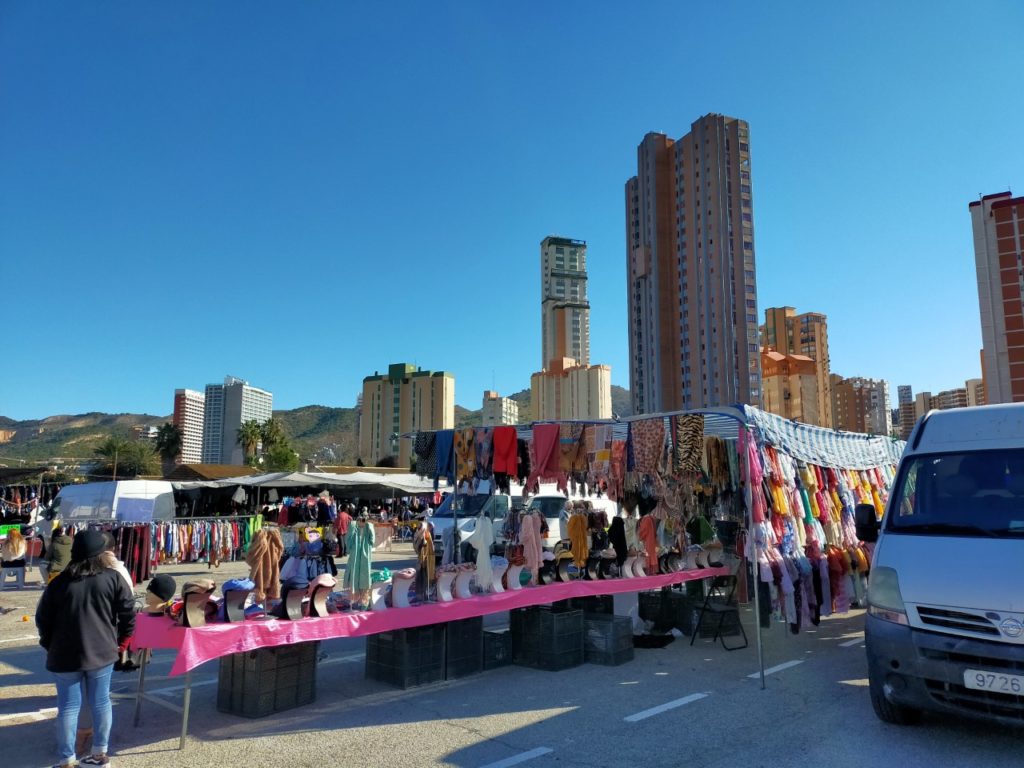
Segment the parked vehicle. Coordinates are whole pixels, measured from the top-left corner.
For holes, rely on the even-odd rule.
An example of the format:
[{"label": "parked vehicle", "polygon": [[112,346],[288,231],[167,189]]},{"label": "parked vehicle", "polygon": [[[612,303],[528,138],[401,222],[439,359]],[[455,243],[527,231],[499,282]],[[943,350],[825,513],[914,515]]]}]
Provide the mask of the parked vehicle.
[{"label": "parked vehicle", "polygon": [[877,541],[872,560],[865,631],[871,701],[877,716],[887,723],[913,724],[925,709],[1021,725],[1024,714],[1024,403],[930,412],[919,421],[909,439],[881,526],[868,504],[857,508],[857,535],[865,542]]},{"label": "parked vehicle", "polygon": [[174,518],[175,510],[172,483],[165,481],[134,480],[114,481],[63,486],[51,506],[52,516],[71,524],[77,520],[104,520],[126,522],[144,522]]}]

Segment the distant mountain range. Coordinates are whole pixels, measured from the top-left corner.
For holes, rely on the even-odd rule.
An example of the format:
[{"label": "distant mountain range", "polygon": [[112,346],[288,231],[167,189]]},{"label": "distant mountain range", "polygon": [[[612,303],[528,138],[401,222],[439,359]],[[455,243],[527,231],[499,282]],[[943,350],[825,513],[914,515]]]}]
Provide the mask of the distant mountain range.
[{"label": "distant mountain range", "polygon": [[[134,437],[145,427],[155,427],[168,421],[172,417],[143,414],[118,414],[88,413],[77,415],[57,415],[38,420],[16,421],[0,415],[0,466],[15,466],[22,462],[44,462],[56,459],[71,460],[91,460],[95,448],[110,436]],[[274,412],[295,450],[319,464],[355,464],[358,457],[358,418],[356,409],[313,405]],[[632,415],[629,390],[612,385],[612,410],[620,416]],[[471,410],[455,405],[456,427],[472,426],[480,423],[482,409]],[[524,390],[509,396],[519,403],[522,420],[529,419],[530,391]]]}]

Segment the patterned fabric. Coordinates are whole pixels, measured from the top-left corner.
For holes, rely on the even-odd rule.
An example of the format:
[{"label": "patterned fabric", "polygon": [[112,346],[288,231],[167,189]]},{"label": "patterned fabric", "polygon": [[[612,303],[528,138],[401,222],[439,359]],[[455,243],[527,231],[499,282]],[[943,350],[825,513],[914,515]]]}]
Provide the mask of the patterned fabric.
[{"label": "patterned fabric", "polygon": [[473,478],[476,464],[475,457],[476,450],[475,445],[475,436],[473,427],[455,431],[454,446],[456,466],[456,477],[459,482]]},{"label": "patterned fabric", "polygon": [[436,455],[435,448],[436,444],[435,433],[431,432],[422,432],[417,434],[415,443],[416,465],[417,473],[422,477],[434,477],[436,470]]},{"label": "patterned fabric", "polygon": [[633,469],[638,472],[645,474],[657,474],[663,465],[665,442],[665,427],[663,418],[655,418],[630,423],[630,438],[634,461]]},{"label": "patterned fabric", "polygon": [[865,470],[886,465],[897,464],[907,443],[887,437],[844,432],[794,422],[749,406],[743,408],[747,423],[757,428],[763,441],[796,458],[818,466]]},{"label": "patterned fabric", "polygon": [[581,462],[584,471],[586,467],[586,458],[585,447],[582,440],[584,431],[584,425],[573,423],[564,423],[559,426],[559,471],[568,473],[578,469]]},{"label": "patterned fabric", "polygon": [[703,447],[704,427],[704,414],[689,415],[677,416],[672,418],[674,439],[673,454],[673,469],[675,473],[690,472],[701,472],[701,451]]},{"label": "patterned fabric", "polygon": [[595,477],[604,477],[609,474],[611,457],[612,435],[612,428],[608,425],[597,425],[587,431],[588,443],[588,457],[591,463],[591,470]]},{"label": "patterned fabric", "polygon": [[493,437],[493,430],[490,428],[483,428],[475,430],[475,448],[476,474],[479,479],[488,479],[492,475]]}]

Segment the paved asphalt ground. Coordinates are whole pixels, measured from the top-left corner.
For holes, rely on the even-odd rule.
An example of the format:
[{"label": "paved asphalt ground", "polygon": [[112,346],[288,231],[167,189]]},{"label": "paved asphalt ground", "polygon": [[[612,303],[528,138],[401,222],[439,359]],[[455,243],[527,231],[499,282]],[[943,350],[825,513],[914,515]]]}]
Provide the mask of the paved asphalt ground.
[{"label": "paved asphalt ground", "polygon": [[[853,612],[793,637],[776,625],[766,632],[767,689],[760,691],[755,647],[728,653],[710,641],[679,639],[662,650],[637,650],[635,661],[619,667],[584,666],[554,674],[511,665],[460,681],[404,691],[364,679],[364,639],[324,642],[315,704],[255,721],[216,712],[216,662],[195,671],[187,750],[179,753],[180,715],[146,701],[140,728],[132,727],[132,700],[115,701],[112,747],[115,765],[124,768],[175,766],[373,766],[403,768],[434,765],[500,768],[516,765],[625,768],[690,765],[712,768],[740,766],[817,766],[830,768],[972,766],[995,768],[1024,765],[1024,732],[952,718],[928,717],[921,726],[906,728],[885,725],[875,718],[868,698],[861,612]],[[0,767],[37,768],[54,763],[54,688],[37,645],[32,618],[40,590],[32,586],[22,592],[0,592],[0,606],[22,608],[0,617]],[[172,706],[182,703],[182,678],[167,678],[172,655],[158,651],[147,674],[147,688]],[[377,564],[396,568],[412,562],[409,545],[396,545],[394,554],[378,557]],[[187,577],[208,573],[204,565],[165,567],[181,584]],[[138,676],[115,673],[114,691],[125,695],[134,691]],[[218,581],[245,574],[245,564],[227,563],[213,574]],[[747,611],[743,620],[753,641],[752,613]]]}]

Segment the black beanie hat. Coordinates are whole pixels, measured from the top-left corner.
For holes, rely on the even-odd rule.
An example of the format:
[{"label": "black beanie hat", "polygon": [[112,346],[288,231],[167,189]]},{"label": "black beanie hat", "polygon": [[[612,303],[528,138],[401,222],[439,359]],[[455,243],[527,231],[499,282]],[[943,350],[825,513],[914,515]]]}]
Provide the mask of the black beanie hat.
[{"label": "black beanie hat", "polygon": [[87,529],[76,534],[73,540],[71,551],[71,560],[74,562],[79,562],[101,555],[106,549],[106,543],[104,535],[99,530],[93,529]]},{"label": "black beanie hat", "polygon": [[165,602],[170,601],[173,597],[176,591],[176,584],[174,579],[170,576],[166,574],[158,574],[152,578],[146,590],[155,595]]}]

